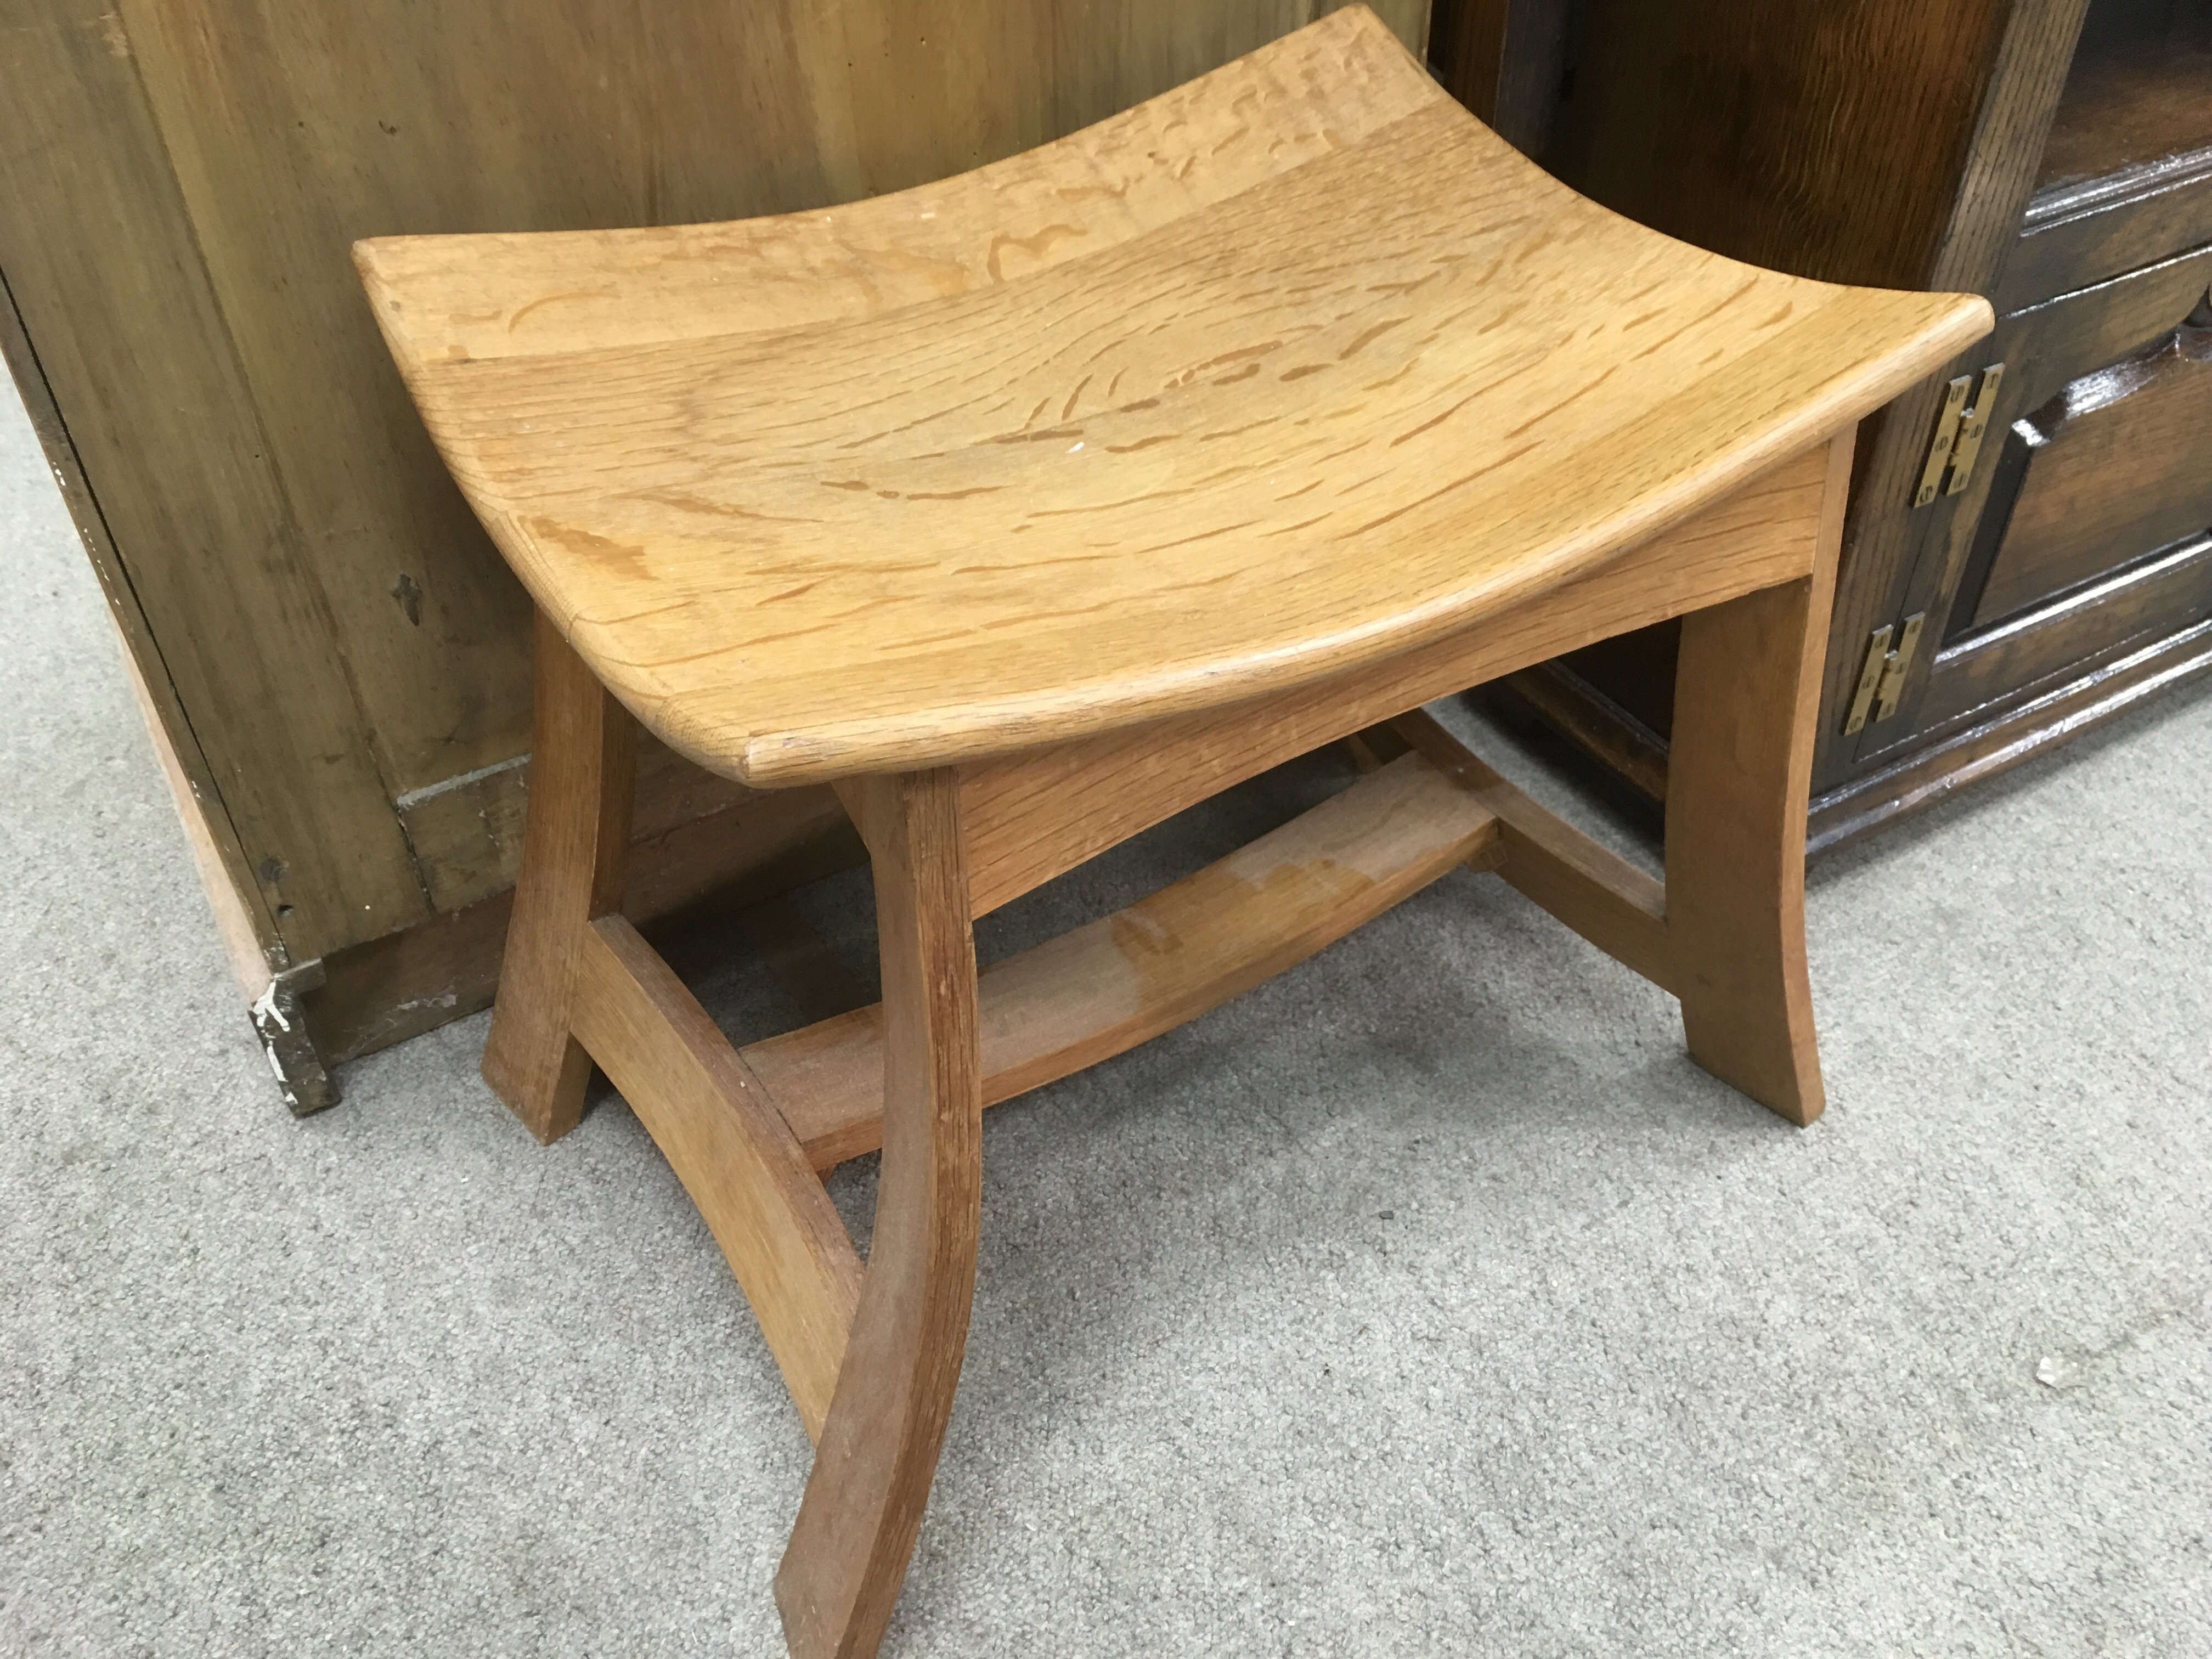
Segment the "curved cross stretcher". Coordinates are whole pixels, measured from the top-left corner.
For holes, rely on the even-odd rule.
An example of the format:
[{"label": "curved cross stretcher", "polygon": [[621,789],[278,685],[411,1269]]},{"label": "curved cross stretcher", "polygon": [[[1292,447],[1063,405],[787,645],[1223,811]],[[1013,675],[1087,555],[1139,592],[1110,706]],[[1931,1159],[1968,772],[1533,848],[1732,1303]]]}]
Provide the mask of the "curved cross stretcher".
[{"label": "curved cross stretcher", "polygon": [[[1990,327],[1980,299],[1837,288],[1748,268],[1644,231],[1551,181],[1451,102],[1365,9],[1355,6],[1095,128],[954,179],[825,212],[653,230],[380,239],[356,251],[378,319],[445,459],[538,607],[537,719],[526,851],[484,1075],[543,1139],[574,1126],[592,1065],[605,1069],[671,1159],[727,1255],[818,1449],[776,1591],[794,1654],[867,1655],[881,1639],[920,1524],[961,1363],[976,1250],[981,1109],[1140,1042],[1291,965],[1458,865],[1495,871],[1583,935],[1679,997],[1693,1057],[1797,1123],[1822,1105],[1803,954],[1802,844],[1818,683],[1854,423]],[[736,1050],[619,911],[637,725],[704,766],[760,787],[833,783],[871,851],[884,971],[882,1004]],[[1683,618],[1662,888],[1534,805],[1419,711],[1432,698],[1668,617]],[[1176,811],[1286,758],[1358,732],[1386,763],[1304,817],[1122,912],[976,973],[971,921]],[[864,1269],[817,1173],[879,1146],[884,1156],[872,1251]]]}]

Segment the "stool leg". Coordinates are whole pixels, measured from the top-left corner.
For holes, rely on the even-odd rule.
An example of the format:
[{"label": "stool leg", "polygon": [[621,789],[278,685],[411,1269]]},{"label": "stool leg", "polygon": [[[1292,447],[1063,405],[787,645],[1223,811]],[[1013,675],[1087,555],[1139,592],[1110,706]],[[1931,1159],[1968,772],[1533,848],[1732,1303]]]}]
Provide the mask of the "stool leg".
[{"label": "stool leg", "polygon": [[1807,810],[1828,606],[1825,572],[1686,616],[1683,622],[1668,772],[1665,836],[1666,915],[1689,1051],[1703,1067],[1795,1123],[1810,1123],[1825,1104],[1811,1010],[1803,921]]},{"label": "stool leg", "polygon": [[619,908],[630,823],[635,727],[541,611],[536,622],[533,738],[522,860],[504,951],[492,1025],[481,1068],[486,1081],[541,1142],[551,1142],[575,1127],[592,1063],[571,1033],[575,956],[587,923]]},{"label": "stool leg", "polygon": [[872,854],[884,986],[885,1079],[884,1145],[874,1230],[856,1316],[804,1498],[775,1587],[788,1642],[797,1659],[866,1659],[875,1653],[898,1595],[927,1501],[964,1352],[980,1223],[981,1086],[975,968],[955,773],[950,769],[866,783],[846,793]]}]

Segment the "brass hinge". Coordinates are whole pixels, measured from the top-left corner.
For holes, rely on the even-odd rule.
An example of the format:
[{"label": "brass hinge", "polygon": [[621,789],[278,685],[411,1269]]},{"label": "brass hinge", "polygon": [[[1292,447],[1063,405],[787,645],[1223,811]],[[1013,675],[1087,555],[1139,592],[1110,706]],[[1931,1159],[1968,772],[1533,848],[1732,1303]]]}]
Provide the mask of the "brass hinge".
[{"label": "brass hinge", "polygon": [[[1843,728],[1845,735],[1856,734],[1872,720],[1886,720],[1896,713],[1926,618],[1923,611],[1905,619],[1901,632],[1887,623],[1874,631]],[[1892,635],[1897,635],[1897,646],[1891,649]]]},{"label": "brass hinge", "polygon": [[1915,508],[1932,503],[1940,490],[1945,471],[1949,463],[1966,399],[1972,385],[1972,375],[1962,375],[1949,380],[1934,436],[1931,441],[1913,503]]},{"label": "brass hinge", "polygon": [[1979,389],[1969,408],[1966,398],[1973,387],[1973,375],[1961,375],[1949,381],[1912,502],[1916,508],[1929,505],[1939,493],[1955,495],[1962,491],[1970,481],[2004,374],[2005,366],[2002,362],[1986,367],[1982,372]]}]

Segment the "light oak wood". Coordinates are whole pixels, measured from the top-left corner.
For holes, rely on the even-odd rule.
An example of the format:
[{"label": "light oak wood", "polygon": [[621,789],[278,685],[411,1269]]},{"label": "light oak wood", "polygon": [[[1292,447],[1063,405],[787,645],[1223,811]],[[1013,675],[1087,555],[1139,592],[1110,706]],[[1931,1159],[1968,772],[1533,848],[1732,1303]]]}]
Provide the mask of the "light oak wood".
[{"label": "light oak wood", "polygon": [[884,1000],[883,1156],[868,1265],[846,1356],[775,1592],[795,1659],[873,1655],[892,1612],[927,1498],[962,1363],[975,1271],[981,1200],[981,1116],[976,980],[956,775],[944,769],[871,781],[868,806]]},{"label": "light oak wood", "polygon": [[[1423,757],[1408,755],[1219,861],[1122,910],[993,965],[980,976],[982,1104],[997,1104],[1136,1046],[1226,1001],[1309,957],[1461,864],[1483,866],[1495,854],[1497,802]],[[872,1006],[749,1047],[742,1051],[817,1169],[826,1170],[880,1144],[884,1072],[881,1007]]]},{"label": "light oak wood", "polygon": [[1200,799],[1353,729],[1582,645],[1806,574],[1814,560],[1831,468],[1825,444],[1795,455],[1685,524],[1552,595],[1522,604],[1404,656],[1292,691],[1054,747],[974,763],[962,769],[963,817],[969,826],[971,890],[979,916]]},{"label": "light oak wood", "polygon": [[1667,934],[1664,885],[1540,806],[1480,760],[1425,711],[1417,710],[1392,721],[1392,730],[1417,751],[1457,778],[1497,817],[1499,832],[1495,868],[1510,884],[1589,941],[1662,988],[1674,990],[1677,981],[1674,949]]},{"label": "light oak wood", "polygon": [[448,464],[515,570],[608,685],[670,745],[716,770],[763,786],[941,765],[1283,691],[1414,649],[1605,563],[1883,402],[1990,325],[1982,300],[1839,288],[1768,274],[1670,242],[1576,198],[1474,122],[1364,9],[1354,7],[1086,132],[957,179],[818,215],[641,232],[369,240],[357,253],[380,324]]},{"label": "light oak wood", "polygon": [[1831,445],[1831,507],[1810,575],[1693,613],[1683,622],[1666,807],[1667,927],[1690,1054],[1710,1072],[1794,1122],[1808,1124],[1822,1112],[1826,1097],[1816,1053],[1804,932],[1804,849],[1824,653],[1851,459],[1851,434],[1842,434]]},{"label": "light oak wood", "polygon": [[576,956],[588,922],[618,909],[624,888],[624,856],[629,839],[635,726],[541,612],[536,636],[535,792],[526,823],[524,866],[517,886],[491,1028],[483,1062],[483,1078],[542,1142],[550,1142],[573,1129],[580,1116],[592,1061],[574,1036]]},{"label": "light oak wood", "polygon": [[[1810,777],[1812,678],[1820,657],[1806,647],[1806,629],[1816,618],[1825,627],[1826,599],[1809,579],[1695,614],[1684,626],[1668,799],[1668,932],[1678,951],[1677,989],[1692,1055],[1715,1075],[1796,1122],[1810,1123],[1826,1103],[1816,1060],[1803,931],[1803,850]],[[1786,793],[1775,789],[1777,774],[1790,781]]]},{"label": "light oak wood", "polygon": [[[1726,264],[1595,213],[1525,167],[1449,104],[1373,20],[1356,9],[1074,138],[944,184],[821,216],[652,232],[380,242],[360,251],[381,322],[459,479],[542,605],[539,738],[509,969],[490,1073],[543,1133],[573,1121],[579,1039],[612,1073],[698,1200],[755,1306],[818,1449],[775,1590],[793,1654],[863,1658],[877,1650],[918,1533],[961,1364],[977,1251],[981,1109],[1146,1041],[1291,965],[1458,866],[1495,870],[1589,939],[1680,996],[1693,1055],[1796,1121],[1819,1110],[1796,857],[1852,421],[1987,325],[1980,301],[1821,288]],[[873,866],[884,1001],[735,1052],[613,905],[631,789],[618,697],[674,749],[750,785],[830,784]],[[1685,670],[1664,889],[1513,789],[1418,708],[1439,694],[1677,616]],[[1218,789],[1297,753],[1353,737],[1374,769],[1297,820],[1137,904],[976,973],[972,919]],[[884,1158],[868,1265],[859,1271],[812,1171],[881,1146]]]},{"label": "light oak wood", "polygon": [[862,1283],[862,1267],[842,1223],[767,1091],[669,968],[624,919],[610,915],[584,931],[576,957],[574,1013],[576,1035],[652,1134],[713,1231],[752,1309],[811,1436],[819,1439],[842,1364]]}]

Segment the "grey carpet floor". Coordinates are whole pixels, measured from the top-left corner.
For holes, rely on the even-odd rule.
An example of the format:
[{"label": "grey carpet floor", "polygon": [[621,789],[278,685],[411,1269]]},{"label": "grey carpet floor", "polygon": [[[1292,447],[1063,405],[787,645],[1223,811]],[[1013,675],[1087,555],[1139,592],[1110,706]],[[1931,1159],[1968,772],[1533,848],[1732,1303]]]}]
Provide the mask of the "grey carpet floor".
[{"label": "grey carpet floor", "polygon": [[[1686,1062],[1670,1003],[1485,878],[1457,875],[1240,1003],[989,1118],[982,1264],[964,1382],[890,1655],[2189,1655],[2212,1652],[2212,691],[2180,695],[1815,870],[1809,920],[1832,1109],[1811,1131],[1792,1131]],[[621,1102],[605,1098],[566,1142],[538,1149],[476,1078],[484,1021],[470,1019],[350,1068],[343,1107],[305,1123],[284,1115],[246,1029],[89,574],[12,399],[0,411],[0,1655],[775,1655],[769,1583],[807,1467],[807,1445],[741,1299],[683,1193]],[[1266,780],[993,923],[987,953],[1187,866],[1334,782],[1319,762]],[[787,1011],[750,957],[699,949],[708,1003],[732,1030],[771,1030]],[[865,977],[866,886],[846,878],[793,907]],[[864,1230],[872,1171],[836,1176],[839,1203]]]}]

